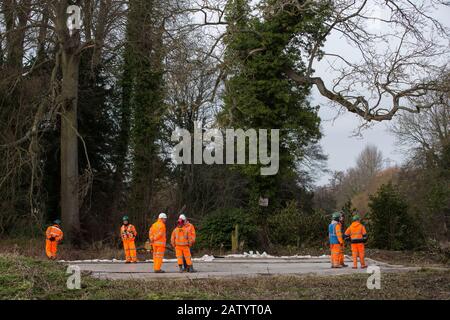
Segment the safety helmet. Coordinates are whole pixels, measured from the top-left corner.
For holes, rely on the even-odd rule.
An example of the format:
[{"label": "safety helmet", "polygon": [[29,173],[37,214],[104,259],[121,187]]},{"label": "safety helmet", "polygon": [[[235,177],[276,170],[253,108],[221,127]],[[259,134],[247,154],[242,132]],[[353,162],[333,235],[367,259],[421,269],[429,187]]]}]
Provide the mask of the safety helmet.
[{"label": "safety helmet", "polygon": [[160,213],[158,218],[161,219],[167,219],[167,215],[164,213]]},{"label": "safety helmet", "polygon": [[354,215],[352,219],[354,221],[359,221],[360,220],[360,216],[358,215]]},{"label": "safety helmet", "polygon": [[54,224],[60,225],[61,224],[61,220],[60,219],[56,219],[55,221],[54,219]]},{"label": "safety helmet", "polygon": [[341,215],[341,213],[339,212],[334,212],[332,215],[332,219],[335,220],[340,219]]},{"label": "safety helmet", "polygon": [[185,215],[183,214],[182,213],[179,217],[180,220],[186,221],[187,219]]},{"label": "safety helmet", "polygon": [[129,221],[129,217],[125,215],[124,217],[123,215],[122,221]]}]

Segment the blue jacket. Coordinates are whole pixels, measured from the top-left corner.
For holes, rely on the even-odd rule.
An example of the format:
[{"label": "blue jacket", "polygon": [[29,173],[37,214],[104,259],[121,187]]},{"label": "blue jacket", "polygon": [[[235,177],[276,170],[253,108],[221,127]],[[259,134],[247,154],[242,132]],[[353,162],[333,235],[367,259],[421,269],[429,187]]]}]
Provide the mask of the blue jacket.
[{"label": "blue jacket", "polygon": [[329,240],[330,244],[338,244],[340,243],[336,232],[336,227],[338,224],[338,222],[333,221],[329,226]]}]

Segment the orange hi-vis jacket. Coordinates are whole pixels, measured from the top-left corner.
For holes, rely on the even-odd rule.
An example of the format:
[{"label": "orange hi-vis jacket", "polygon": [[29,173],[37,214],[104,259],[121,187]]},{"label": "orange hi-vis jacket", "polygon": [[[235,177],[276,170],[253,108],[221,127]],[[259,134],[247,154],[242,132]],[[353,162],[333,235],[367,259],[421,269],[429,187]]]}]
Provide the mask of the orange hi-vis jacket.
[{"label": "orange hi-vis jacket", "polygon": [[45,248],[47,257],[50,259],[56,259],[57,253],[57,248],[59,243],[63,238],[63,233],[60,227],[60,226],[56,225],[49,226],[46,231],[46,244]]},{"label": "orange hi-vis jacket", "polygon": [[189,248],[192,244],[192,238],[190,234],[188,229],[184,226],[182,227],[176,227],[173,231],[171,237],[171,243],[173,247],[182,246],[189,246]]},{"label": "orange hi-vis jacket", "polygon": [[158,221],[154,223],[151,227],[149,231],[149,235],[150,243],[155,246],[160,246],[165,247],[166,245],[166,227],[164,222],[160,219],[158,219]]},{"label": "orange hi-vis jacket", "polygon": [[191,243],[192,246],[195,243],[196,239],[196,233],[194,225],[189,222],[187,222],[184,226],[183,228],[187,229]]},{"label": "orange hi-vis jacket", "polygon": [[121,233],[121,236],[122,240],[133,240],[136,238],[137,234],[136,229],[132,224],[127,224],[129,225],[122,225],[120,233]]},{"label": "orange hi-vis jacket", "polygon": [[363,243],[367,233],[365,226],[360,223],[361,222],[355,221],[348,227],[345,233],[345,235],[350,236],[351,242],[352,243]]},{"label": "orange hi-vis jacket", "polygon": [[63,232],[58,225],[51,225],[53,226],[49,226],[46,231],[46,239],[49,240],[53,238],[54,240],[52,241],[55,241],[60,242],[63,238]]}]

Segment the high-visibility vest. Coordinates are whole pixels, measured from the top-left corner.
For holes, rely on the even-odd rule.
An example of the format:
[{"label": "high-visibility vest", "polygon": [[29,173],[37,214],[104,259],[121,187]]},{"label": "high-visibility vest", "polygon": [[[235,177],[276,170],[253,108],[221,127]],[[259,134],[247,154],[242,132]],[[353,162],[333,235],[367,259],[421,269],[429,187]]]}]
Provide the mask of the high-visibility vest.
[{"label": "high-visibility vest", "polygon": [[158,219],[158,221],[154,223],[151,227],[149,231],[149,238],[152,245],[159,246],[165,246],[166,244],[166,227],[164,222],[160,219]]},{"label": "high-visibility vest", "polygon": [[345,234],[351,238],[352,242],[357,243],[362,242],[363,238],[367,235],[366,228],[360,222],[354,221],[349,227],[346,231]]},{"label": "high-visibility vest", "polygon": [[134,240],[137,235],[136,228],[131,224],[127,224],[129,225],[122,225],[121,230],[121,238],[124,240],[128,240],[126,239],[133,240]]},{"label": "high-visibility vest", "polygon": [[190,242],[193,243],[196,241],[196,233],[194,225],[189,222],[187,222],[184,226],[183,228],[187,229],[189,237]]},{"label": "high-visibility vest", "polygon": [[63,232],[60,228],[59,226],[55,225],[51,226],[49,226],[46,231],[46,239],[55,238],[56,241],[61,241],[63,238]]},{"label": "high-visibility vest", "polygon": [[173,230],[171,238],[171,242],[173,246],[188,246],[191,244],[188,229],[183,227],[178,227]]},{"label": "high-visibility vest", "polygon": [[342,227],[340,223],[336,222],[332,222],[329,226],[329,240],[330,244],[338,244],[343,243],[342,234]]}]

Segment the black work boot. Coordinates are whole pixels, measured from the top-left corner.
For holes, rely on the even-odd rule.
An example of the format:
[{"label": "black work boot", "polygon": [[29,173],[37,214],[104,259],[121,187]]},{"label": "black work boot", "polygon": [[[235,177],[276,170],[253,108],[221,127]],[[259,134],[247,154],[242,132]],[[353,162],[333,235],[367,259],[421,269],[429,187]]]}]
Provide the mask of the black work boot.
[{"label": "black work boot", "polygon": [[179,272],[182,273],[185,271],[183,265],[179,265]]},{"label": "black work boot", "polygon": [[189,273],[193,273],[196,272],[193,267],[193,265],[189,265],[191,266],[188,266],[188,271]]}]

